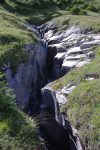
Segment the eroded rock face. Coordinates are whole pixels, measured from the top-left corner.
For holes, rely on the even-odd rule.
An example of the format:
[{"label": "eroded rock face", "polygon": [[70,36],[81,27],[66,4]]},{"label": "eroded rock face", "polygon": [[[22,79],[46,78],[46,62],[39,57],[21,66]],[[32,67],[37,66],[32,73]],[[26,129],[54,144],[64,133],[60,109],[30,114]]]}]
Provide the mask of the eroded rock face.
[{"label": "eroded rock face", "polygon": [[[45,38],[48,42],[49,47],[53,50],[55,51],[55,49],[57,50],[57,54],[55,56],[53,60],[53,68],[51,74],[52,72],[53,79],[56,79],[62,76],[66,73],[70,71],[72,69],[76,67],[78,68],[82,66],[91,62],[94,57],[93,48],[93,46],[100,44],[100,34],[94,34],[88,30],[81,30],[79,26],[73,26],[63,30],[60,32],[56,30],[57,28],[55,24],[49,23],[44,25],[45,27],[44,34]],[[54,28],[52,29],[51,27],[49,30],[49,26],[53,26]],[[49,36],[46,36],[47,35]]]},{"label": "eroded rock face", "polygon": [[[41,126],[40,128],[43,133],[43,138],[44,138],[46,142],[46,146],[48,150],[67,150],[65,149],[72,150],[83,150],[84,148],[82,146],[81,142],[79,138],[78,131],[76,135],[76,131],[71,125],[67,119],[65,115],[65,114],[60,112],[60,108],[58,102],[57,95],[53,89],[52,89],[50,85],[48,85],[42,89],[42,95],[43,99],[40,111],[41,117]],[[69,92],[73,90],[71,89],[75,88],[74,87],[70,88]],[[42,121],[45,120],[45,122]]]},{"label": "eroded rock face", "polygon": [[[14,89],[14,92],[16,97],[16,101],[18,105],[22,110],[29,111],[31,109],[35,112],[38,111],[39,108],[38,108],[41,102],[40,100],[41,98],[41,87],[45,86],[47,73],[46,70],[46,58],[47,52],[45,46],[40,42],[35,45],[34,44],[34,48],[32,48],[30,54],[30,58],[28,62],[24,64],[19,64],[19,67],[17,69],[17,73],[13,76],[12,77],[12,72],[10,66],[6,71],[6,77],[10,87]],[[40,96],[39,94],[40,92]],[[28,108],[29,106],[30,108]]]}]

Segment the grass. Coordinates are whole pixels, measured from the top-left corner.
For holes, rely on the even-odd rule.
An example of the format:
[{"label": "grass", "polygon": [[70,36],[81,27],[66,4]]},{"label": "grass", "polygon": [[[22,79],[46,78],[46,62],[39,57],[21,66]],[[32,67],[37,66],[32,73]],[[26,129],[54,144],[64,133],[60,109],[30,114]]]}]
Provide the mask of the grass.
[{"label": "grass", "polygon": [[99,32],[100,30],[100,14],[98,13],[96,13],[88,11],[87,15],[72,15],[70,14],[66,11],[60,11],[60,12],[62,15],[58,17],[56,17],[51,21],[55,22],[60,26],[64,25],[69,26],[75,25],[75,24],[80,26],[81,28],[86,29],[84,28],[89,28],[89,29],[91,28],[96,31]]},{"label": "grass", "polygon": [[77,68],[73,70],[67,74],[62,78],[57,80],[53,83],[53,88],[56,90],[65,86],[69,83],[76,84],[76,83],[80,83],[81,81],[85,81],[84,76],[85,78],[86,73],[87,74],[95,73],[100,75],[100,47],[98,46],[99,47],[94,47],[94,49],[93,49],[95,53],[95,58],[91,63],[84,66],[80,68]]},{"label": "grass", "polygon": [[24,49],[27,44],[35,43],[37,41],[37,37],[30,32],[31,31],[26,30],[24,26],[25,23],[26,22],[21,19],[20,19],[15,15],[11,13],[7,12],[9,11],[4,10],[2,6],[0,6],[0,38],[0,67],[2,67],[3,63],[11,62],[12,69],[13,68],[17,68],[18,64],[26,61],[28,56],[25,52]]},{"label": "grass", "polygon": [[[2,5],[2,9],[10,13],[12,13],[18,17],[19,18],[23,20],[31,23],[38,24],[38,25],[44,23],[49,20],[51,20],[53,16],[51,16],[59,10],[59,8],[55,6],[55,4],[51,2],[46,2],[46,0],[43,4],[43,1],[41,5],[41,2],[39,5],[38,1],[32,0],[27,0],[29,1],[24,0],[20,1],[21,0],[14,1],[10,0],[6,0],[6,3]],[[58,16],[60,15],[58,11]]]},{"label": "grass", "polygon": [[77,84],[77,86],[69,96],[67,97],[68,103],[65,104],[61,109],[67,113],[69,119],[73,125],[77,128],[81,135],[85,143],[87,150],[89,147],[89,150],[97,149],[98,150],[99,149],[99,145],[100,121],[100,89],[100,78],[96,79],[92,81],[88,81],[84,79],[85,75],[88,74],[95,73],[99,75],[100,77],[100,47],[96,47],[95,52],[95,58],[91,63],[84,66],[80,68],[72,70],[72,71],[67,74],[62,78],[58,80],[53,83],[53,87],[56,91],[57,90],[67,85],[68,83]]},{"label": "grass", "polygon": [[[29,118],[23,113],[18,109],[15,103],[15,99],[13,95],[11,90],[7,88],[6,82],[2,81],[0,83],[0,150],[32,150],[36,148],[38,145],[38,147],[40,146],[39,141],[37,135],[37,129],[35,121],[34,121]],[[0,80],[1,78],[1,81],[3,76],[1,72],[0,76]]]},{"label": "grass", "polygon": [[[18,109],[15,103],[15,99],[12,94],[12,93],[7,87],[3,76],[1,72],[0,74],[0,150],[32,150],[36,148],[36,147],[40,147],[39,141],[37,135],[37,129],[36,124]],[[15,70],[17,67],[19,63],[21,63],[26,62],[28,58],[28,54],[25,53],[24,49],[27,44],[35,43],[37,41],[37,37],[29,31],[24,27],[24,24],[27,23],[23,18],[24,17],[18,17],[15,13],[11,12],[3,6],[0,6],[0,68],[2,68],[3,64],[4,63],[11,62],[11,67]]]},{"label": "grass", "polygon": [[100,115],[99,117],[100,111],[100,90],[99,92],[100,86],[100,79],[97,79],[93,81],[89,81],[81,82],[75,90],[69,95],[67,99],[69,100],[68,104],[63,108],[68,115],[68,117],[71,122],[79,131],[80,132],[83,139],[85,143],[89,149],[99,149],[99,144],[100,122]]},{"label": "grass", "polygon": [[[36,12],[35,11],[36,9],[33,10],[33,9],[26,5],[19,5],[19,4],[12,1],[7,0],[5,5],[0,5],[0,69],[1,69],[4,63],[10,62],[13,70],[16,70],[18,65],[21,63],[26,62],[28,59],[28,55],[29,54],[25,53],[24,49],[27,44],[35,43],[37,41],[37,37],[25,28],[24,25],[27,21],[37,23],[46,21],[50,16],[51,19],[51,13],[49,10],[46,17],[45,12],[45,10],[39,10],[38,8]],[[7,86],[4,80],[5,78],[0,71],[0,150],[29,150],[42,149],[39,141],[38,138],[37,126],[35,122],[29,118],[18,109],[15,103],[15,99],[12,94],[12,93]]]}]

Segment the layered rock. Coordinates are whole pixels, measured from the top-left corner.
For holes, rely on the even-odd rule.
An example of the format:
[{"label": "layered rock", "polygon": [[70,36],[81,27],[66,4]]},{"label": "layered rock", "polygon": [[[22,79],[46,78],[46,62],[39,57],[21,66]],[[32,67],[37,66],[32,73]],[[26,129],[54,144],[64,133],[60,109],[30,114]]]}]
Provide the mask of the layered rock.
[{"label": "layered rock", "polygon": [[65,115],[65,113],[61,113],[60,110],[60,108],[58,102],[57,95],[53,89],[52,89],[50,85],[48,85],[42,89],[42,97],[43,99],[40,111],[41,117],[41,126],[40,128],[42,133],[43,133],[42,135],[46,142],[46,146],[48,150],[67,150],[65,149],[72,150],[83,150],[84,148],[83,143],[80,142],[82,141],[78,133],[74,127],[72,127],[70,123],[67,119]]},{"label": "layered rock", "polygon": [[[97,37],[97,39],[94,39],[95,35],[91,34],[92,33],[87,34],[80,29],[79,27],[75,26],[71,27],[61,33],[55,33],[54,28],[49,31],[48,26],[45,31],[44,29],[44,34],[45,38],[48,42],[49,48],[48,47],[49,53],[51,52],[52,57],[51,61],[48,61],[51,63],[50,72],[51,73],[49,77],[53,79],[54,80],[60,77],[72,69],[76,67],[80,67],[91,62],[94,57],[93,48],[94,45],[100,44],[99,34]],[[67,86],[57,91],[55,91],[51,88],[51,84],[47,86],[42,89],[42,102],[41,109],[42,121],[44,120],[46,121],[45,124],[42,122],[42,130],[44,134],[45,135],[43,135],[47,145],[48,150],[60,150],[64,149],[75,150],[75,149],[80,150],[85,149],[81,139],[76,129],[74,129],[69,122],[64,114],[60,112],[60,104],[61,106],[65,104],[67,100],[66,98],[74,89],[77,85],[69,83]]]},{"label": "layered rock", "polygon": [[[60,32],[55,29],[57,29],[55,24],[51,24],[50,22],[50,25],[49,24],[45,24],[45,28],[44,33],[45,38],[48,42],[49,48],[50,49],[55,51],[56,49],[57,53],[54,58],[53,62],[52,75],[53,79],[56,79],[60,77],[72,69],[76,67],[80,67],[91,62],[94,57],[93,49],[96,45],[100,44],[100,34],[94,34],[89,31],[85,32],[85,30],[81,30],[79,26],[73,26],[64,30]],[[53,30],[51,27],[49,31],[49,26],[52,26],[53,26]]]}]

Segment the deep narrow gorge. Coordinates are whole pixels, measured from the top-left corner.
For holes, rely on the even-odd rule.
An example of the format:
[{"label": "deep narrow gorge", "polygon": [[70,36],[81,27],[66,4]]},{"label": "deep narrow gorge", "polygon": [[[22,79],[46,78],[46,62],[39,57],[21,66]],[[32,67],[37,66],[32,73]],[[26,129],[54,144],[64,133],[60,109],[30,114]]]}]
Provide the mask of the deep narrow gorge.
[{"label": "deep narrow gorge", "polygon": [[[78,26],[73,26],[66,29],[62,27],[58,30],[57,25],[51,22],[49,22],[40,26],[30,25],[25,25],[26,28],[35,34],[38,38],[38,42],[35,44],[30,44],[26,46],[25,51],[29,56],[29,60],[25,63],[19,64],[16,74],[14,76],[10,66],[10,62],[4,66],[5,70],[6,78],[9,84],[9,87],[13,89],[16,96],[16,102],[19,108],[30,116],[34,117],[39,116],[39,131],[40,139],[44,140],[45,146],[45,150],[85,150],[84,145],[82,140],[77,131],[70,123],[67,118],[65,113],[60,110],[61,106],[67,102],[67,97],[74,89],[78,83],[72,83],[74,82],[68,84],[64,87],[59,90],[54,90],[52,85],[54,80],[61,78],[67,73],[75,68],[79,68],[84,65],[91,63],[95,56],[93,51],[93,47],[100,44],[100,35],[95,33],[91,30],[86,31]],[[99,75],[86,75],[85,80],[93,80]]]}]

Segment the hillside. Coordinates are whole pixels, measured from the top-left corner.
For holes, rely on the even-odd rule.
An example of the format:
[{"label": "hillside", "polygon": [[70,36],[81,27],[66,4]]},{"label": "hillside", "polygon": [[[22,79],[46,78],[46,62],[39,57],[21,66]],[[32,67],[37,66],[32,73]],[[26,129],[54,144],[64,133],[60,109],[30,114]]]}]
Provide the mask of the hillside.
[{"label": "hillside", "polygon": [[[91,63],[79,69],[80,68],[73,70],[66,75],[62,78],[53,83],[53,88],[56,90],[62,89],[62,88],[67,86],[70,82],[73,85],[77,85],[77,86],[73,91],[67,98],[68,101],[61,109],[67,113],[69,119],[80,132],[85,141],[87,139],[89,143],[91,150],[94,146],[94,149],[98,149],[99,133],[100,132],[99,128],[100,120],[99,116],[100,112],[100,91],[99,93],[100,83],[100,47],[95,50],[96,55],[95,60]],[[90,75],[90,78],[93,78],[94,75],[95,80],[86,80],[85,77],[86,75]],[[96,78],[96,74],[98,77]]]},{"label": "hillside", "polygon": [[15,98],[13,94],[12,96],[12,90],[7,87],[7,83],[1,80],[5,79],[4,78],[4,74],[3,76],[0,72],[0,150],[5,150],[9,149],[10,150],[21,150],[30,149],[34,149],[38,147],[40,147],[39,144],[37,134],[37,127],[35,121],[34,121],[30,118],[28,118],[25,114],[18,110],[18,109],[15,103]]},{"label": "hillside", "polygon": [[[0,1],[0,150],[42,150],[49,145],[45,142],[50,138],[55,140],[55,135],[53,138],[52,136],[53,132],[49,131],[48,126],[45,119],[41,117],[41,112],[40,108],[41,102],[41,98],[47,105],[47,100],[50,106],[49,102],[54,96],[51,91],[45,93],[45,89],[46,84],[52,81],[52,88],[55,93],[61,90],[70,83],[77,87],[65,98],[69,101],[60,107],[60,110],[66,113],[69,121],[78,131],[82,138],[85,145],[86,150],[99,150],[100,116],[99,118],[100,110],[100,91],[99,93],[100,85],[100,46],[99,42],[100,32],[100,4],[99,0],[87,0],[89,1],[81,0],[41,0],[18,0],[14,1],[10,0],[5,0],[5,2]],[[87,42],[94,40],[97,34],[97,44],[94,44],[89,52],[93,52],[94,56],[95,56],[91,62],[81,67],[72,69],[68,72],[65,71],[63,75],[53,76],[52,73],[52,67],[56,54],[60,52],[60,48],[65,50],[64,53],[69,49],[75,47],[83,39]],[[59,138],[59,130],[64,131],[62,127],[60,130],[55,118],[51,123],[51,131],[57,129],[57,135]],[[44,126],[44,130],[52,137],[41,138],[40,137],[43,133],[38,129],[42,121]],[[72,26],[73,30],[72,33],[73,38],[71,42],[65,38],[71,38],[67,34]],[[52,150],[62,150],[63,144],[59,145],[62,142],[58,142],[58,147],[55,149],[51,145],[51,139],[50,144]],[[57,110],[59,118],[61,114],[58,106]],[[74,30],[79,30],[75,32],[75,34],[79,33],[74,39]],[[87,81],[86,78],[93,78]],[[83,62],[83,57],[79,60]],[[67,139],[62,136],[63,140]],[[48,49],[49,53],[45,53]],[[88,53],[86,53],[86,57],[88,57]],[[80,40],[77,40],[79,35]],[[40,90],[44,87],[43,91]]]},{"label": "hillside", "polygon": [[9,87],[5,81],[5,77],[3,72],[2,72],[4,65],[4,63],[10,62],[12,68],[15,73],[16,69],[19,63],[23,63],[24,62],[28,59],[28,55],[23,51],[23,49],[27,44],[36,42],[38,38],[34,35],[24,27],[25,22],[26,23],[24,19],[19,17],[15,14],[13,12],[10,12],[10,6],[8,7],[6,6],[12,2],[10,2],[0,6],[0,40],[0,150],[8,150],[6,149],[13,150],[18,150],[35,149],[40,146],[39,145],[39,140],[37,136],[38,133],[36,123],[33,121],[20,111],[16,105],[15,100],[16,102],[14,95],[13,97],[11,90],[7,88]]}]

